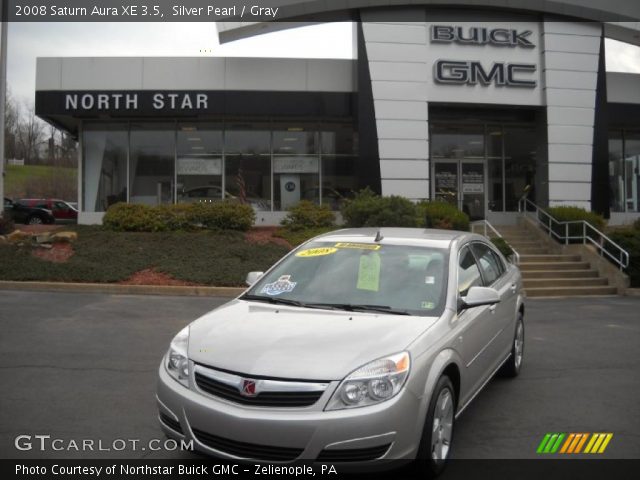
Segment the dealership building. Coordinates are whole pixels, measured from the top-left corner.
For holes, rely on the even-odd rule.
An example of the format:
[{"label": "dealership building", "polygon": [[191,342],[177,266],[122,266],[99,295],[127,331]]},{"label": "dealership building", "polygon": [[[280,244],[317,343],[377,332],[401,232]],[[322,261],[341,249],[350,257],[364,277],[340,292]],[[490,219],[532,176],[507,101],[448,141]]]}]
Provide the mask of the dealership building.
[{"label": "dealership building", "polygon": [[[37,59],[36,114],[77,137],[80,143],[79,182],[80,223],[99,223],[109,205],[122,201],[152,205],[233,198],[253,205],[258,225],[278,224],[291,206],[304,199],[325,203],[335,209],[355,191],[367,186],[383,195],[400,195],[414,200],[433,199],[451,202],[474,218],[502,224],[514,221],[523,194],[540,206],[573,205],[600,212],[614,225],[640,219],[640,75],[605,71],[605,37],[640,45],[640,8],[636,3],[563,0],[542,2],[481,0],[440,2],[422,1],[403,6],[401,1],[387,0],[385,8],[371,8],[363,1],[337,2],[282,2],[296,18],[296,5],[305,3],[305,13],[327,14],[327,5],[345,4],[344,16],[354,21],[355,60],[256,58],[41,58]],[[223,43],[283,28],[283,23],[239,24],[216,24]],[[442,9],[446,3],[462,8]]]}]

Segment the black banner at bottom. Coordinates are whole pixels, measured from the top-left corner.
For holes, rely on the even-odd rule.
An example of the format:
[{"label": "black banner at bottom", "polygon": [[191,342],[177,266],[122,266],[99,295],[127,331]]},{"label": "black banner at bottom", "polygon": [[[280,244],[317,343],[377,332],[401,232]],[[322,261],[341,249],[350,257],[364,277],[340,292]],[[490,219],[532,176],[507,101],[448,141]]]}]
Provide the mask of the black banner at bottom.
[{"label": "black banner at bottom", "polygon": [[[45,480],[52,479],[88,480],[177,478],[187,480],[201,480],[208,477],[220,479],[255,480],[274,478],[303,480],[312,479],[389,479],[398,480],[424,478],[424,474],[416,470],[413,465],[398,461],[380,461],[373,465],[361,467],[344,463],[321,463],[301,462],[292,464],[240,463],[210,460],[89,460],[85,459],[71,460],[0,460],[0,474],[3,479]],[[451,460],[438,478],[443,480],[496,479],[539,480],[570,479],[593,480],[640,478],[640,460],[582,459],[565,459],[559,460],[542,458],[521,460]]]}]

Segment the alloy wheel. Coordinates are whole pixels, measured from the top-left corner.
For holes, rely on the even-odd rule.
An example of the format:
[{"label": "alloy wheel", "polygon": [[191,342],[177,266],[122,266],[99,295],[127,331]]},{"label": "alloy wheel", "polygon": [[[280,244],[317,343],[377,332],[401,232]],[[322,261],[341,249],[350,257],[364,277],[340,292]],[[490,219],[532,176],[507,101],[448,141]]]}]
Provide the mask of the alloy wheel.
[{"label": "alloy wheel", "polygon": [[431,440],[431,458],[435,461],[443,461],[447,459],[450,450],[452,437],[454,415],[453,400],[453,396],[451,392],[447,387],[440,391],[434,411]]}]

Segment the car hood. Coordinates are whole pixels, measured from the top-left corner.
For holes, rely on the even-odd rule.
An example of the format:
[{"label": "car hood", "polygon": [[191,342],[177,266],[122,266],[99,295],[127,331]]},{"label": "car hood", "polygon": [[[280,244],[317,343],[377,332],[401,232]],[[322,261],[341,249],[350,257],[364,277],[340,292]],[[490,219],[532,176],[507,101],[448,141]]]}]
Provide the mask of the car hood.
[{"label": "car hood", "polygon": [[435,323],[438,317],[424,317],[308,309],[235,300],[205,315],[191,324],[189,344],[189,356],[194,362],[247,375],[313,380],[340,380],[352,371],[366,363],[382,356],[402,351],[419,335]]}]

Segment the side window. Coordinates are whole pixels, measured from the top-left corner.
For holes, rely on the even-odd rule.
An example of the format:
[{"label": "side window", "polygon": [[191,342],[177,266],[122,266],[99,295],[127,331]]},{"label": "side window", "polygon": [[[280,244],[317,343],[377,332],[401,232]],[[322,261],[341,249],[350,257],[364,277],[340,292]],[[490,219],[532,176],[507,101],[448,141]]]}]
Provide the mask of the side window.
[{"label": "side window", "polygon": [[500,260],[490,247],[481,243],[473,243],[472,248],[477,258],[484,277],[486,286],[493,284],[502,274],[504,271],[504,266]]},{"label": "side window", "polygon": [[479,268],[471,251],[468,247],[464,247],[459,254],[458,279],[458,291],[461,296],[466,296],[469,289],[473,286],[482,286],[482,280]]}]

